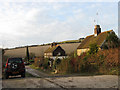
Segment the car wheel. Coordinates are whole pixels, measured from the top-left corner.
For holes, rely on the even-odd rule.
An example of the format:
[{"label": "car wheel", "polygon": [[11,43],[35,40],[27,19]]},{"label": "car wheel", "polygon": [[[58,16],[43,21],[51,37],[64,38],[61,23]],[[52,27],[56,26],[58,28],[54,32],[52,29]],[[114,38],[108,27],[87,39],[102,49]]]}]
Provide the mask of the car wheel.
[{"label": "car wheel", "polygon": [[21,77],[25,78],[23,77],[25,77],[25,73],[24,73],[20,75],[22,76]]}]

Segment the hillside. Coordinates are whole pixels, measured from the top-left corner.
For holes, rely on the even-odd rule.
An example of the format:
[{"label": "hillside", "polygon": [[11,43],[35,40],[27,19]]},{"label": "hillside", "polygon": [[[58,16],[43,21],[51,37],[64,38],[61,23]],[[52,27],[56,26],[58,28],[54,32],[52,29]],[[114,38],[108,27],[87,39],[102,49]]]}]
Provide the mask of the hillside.
[{"label": "hillside", "polygon": [[[5,52],[4,56],[5,54],[5,56],[16,57],[24,57],[22,58],[26,57],[26,47],[18,47],[20,48],[6,49]],[[31,53],[35,54],[36,57],[43,57],[45,50],[46,50],[51,46],[49,45],[39,45],[37,46],[29,46],[29,53]],[[59,45],[64,49],[67,55],[68,55],[73,52],[77,50],[77,47],[81,44],[79,43],[65,43],[63,44],[57,44]]]},{"label": "hillside", "polygon": [[[54,42],[57,43],[59,45],[65,50],[66,54],[68,54],[68,55],[75,51],[76,51],[77,48],[81,42],[84,38],[81,38],[77,40],[70,40],[58,42]],[[5,55],[4,53],[5,56],[16,57],[24,57],[22,58],[26,57],[26,48],[27,46],[21,46],[21,47],[10,48],[6,48],[5,51]],[[29,52],[35,54],[36,57],[43,57],[44,53],[44,51],[50,47],[51,43],[46,43],[48,44],[34,45],[29,46],[28,45],[29,49]]]},{"label": "hillside", "polygon": [[[54,43],[61,44],[66,44],[69,43],[67,44],[72,43],[79,43],[83,41],[84,39],[85,38],[81,38],[77,40],[69,40],[57,42]],[[45,43],[47,44],[35,45],[29,45],[28,47],[33,47],[44,46],[51,45],[51,43]],[[22,48],[26,48],[27,46],[19,46],[21,47],[9,48],[5,48],[5,50],[16,49]]]},{"label": "hillside", "polygon": [[84,38],[80,38],[79,40],[70,40],[58,42],[56,43],[62,43],[60,44],[65,43],[77,43],[82,42]]}]

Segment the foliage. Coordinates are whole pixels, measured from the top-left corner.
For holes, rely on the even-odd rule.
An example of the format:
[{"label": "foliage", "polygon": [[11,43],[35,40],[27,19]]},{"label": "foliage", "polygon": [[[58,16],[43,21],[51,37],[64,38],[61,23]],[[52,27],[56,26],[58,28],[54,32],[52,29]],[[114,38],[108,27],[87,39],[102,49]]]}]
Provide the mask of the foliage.
[{"label": "foliage", "polygon": [[119,39],[115,33],[114,32],[110,32],[112,33],[109,33],[106,39],[106,42],[103,46],[104,49],[107,49],[114,48],[118,47],[120,43]]},{"label": "foliage", "polygon": [[44,58],[43,67],[44,69],[48,69],[49,65],[49,59],[47,57],[45,60]]},{"label": "foliage", "polygon": [[59,73],[87,73],[92,74],[90,73],[103,74],[118,74],[118,70],[116,69],[119,65],[118,58],[118,48],[114,48],[116,49],[102,50],[101,50],[94,54],[90,54],[84,53],[80,56],[74,57],[74,53],[69,57],[60,61],[62,62],[57,66],[57,70],[59,70]]},{"label": "foliage", "polygon": [[61,60],[60,59],[56,59],[55,63],[56,65],[60,64]]},{"label": "foliage", "polygon": [[30,59],[34,59],[36,57],[35,54],[36,53],[30,53],[29,57]]},{"label": "foliage", "polygon": [[77,56],[73,53],[68,57],[61,60],[58,59],[54,60],[53,61],[52,67],[50,69],[49,66],[49,59],[44,59],[42,63],[42,67],[41,65],[40,68],[43,67],[43,69],[49,70],[50,71],[57,70],[59,74],[77,73],[82,73],[97,74],[111,74],[118,75],[118,69],[117,69],[120,63],[118,61],[118,48],[113,48],[106,50],[102,50],[98,51],[95,53],[89,54],[85,53],[85,52],[80,55],[82,56]]},{"label": "foliage", "polygon": [[96,43],[92,43],[94,44],[90,44],[89,48],[90,46],[90,49],[88,53],[90,54],[94,54],[98,52],[98,47]]},{"label": "foliage", "polygon": [[74,57],[77,57],[77,52],[74,52]]},{"label": "foliage", "polygon": [[57,69],[59,72],[60,73],[71,73],[72,68],[71,67],[69,58],[64,58],[66,59],[62,59],[60,64],[58,66],[57,64]]}]

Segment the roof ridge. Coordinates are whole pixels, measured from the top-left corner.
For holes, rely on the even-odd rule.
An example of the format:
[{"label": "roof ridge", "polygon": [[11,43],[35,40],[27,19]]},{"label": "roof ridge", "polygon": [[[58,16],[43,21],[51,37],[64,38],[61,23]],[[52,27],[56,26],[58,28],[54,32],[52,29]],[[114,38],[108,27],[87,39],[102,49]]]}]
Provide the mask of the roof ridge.
[{"label": "roof ridge", "polygon": [[112,30],[107,30],[109,31],[100,32],[102,33],[114,31]]},{"label": "roof ridge", "polygon": [[95,34],[91,34],[93,35],[86,36],[86,38],[89,37],[93,36]]},{"label": "roof ridge", "polygon": [[47,52],[51,52],[55,50],[58,46],[57,45],[52,47],[51,46],[44,52],[46,53]]}]

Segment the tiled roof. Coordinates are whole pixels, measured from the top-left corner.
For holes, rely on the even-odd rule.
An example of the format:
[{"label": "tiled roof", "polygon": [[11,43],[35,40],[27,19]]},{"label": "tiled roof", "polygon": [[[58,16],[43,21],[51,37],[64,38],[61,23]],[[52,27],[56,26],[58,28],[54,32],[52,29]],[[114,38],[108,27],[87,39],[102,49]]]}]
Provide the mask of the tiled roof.
[{"label": "tiled roof", "polygon": [[97,36],[91,35],[86,37],[81,43],[78,47],[77,49],[82,49],[89,48],[89,45],[95,43],[99,46],[97,47],[100,47],[104,41],[105,41],[107,36],[108,36],[109,32],[112,32],[112,30],[108,31],[106,31],[101,33]]},{"label": "tiled roof", "polygon": [[57,47],[58,47],[60,46],[55,46],[51,47],[51,45],[45,52],[45,53],[49,53],[54,51]]},{"label": "tiled roof", "polygon": [[79,43],[68,43],[64,44],[57,44],[60,45],[63,50],[64,50],[67,55],[68,55],[76,51],[78,46],[81,44]]}]

